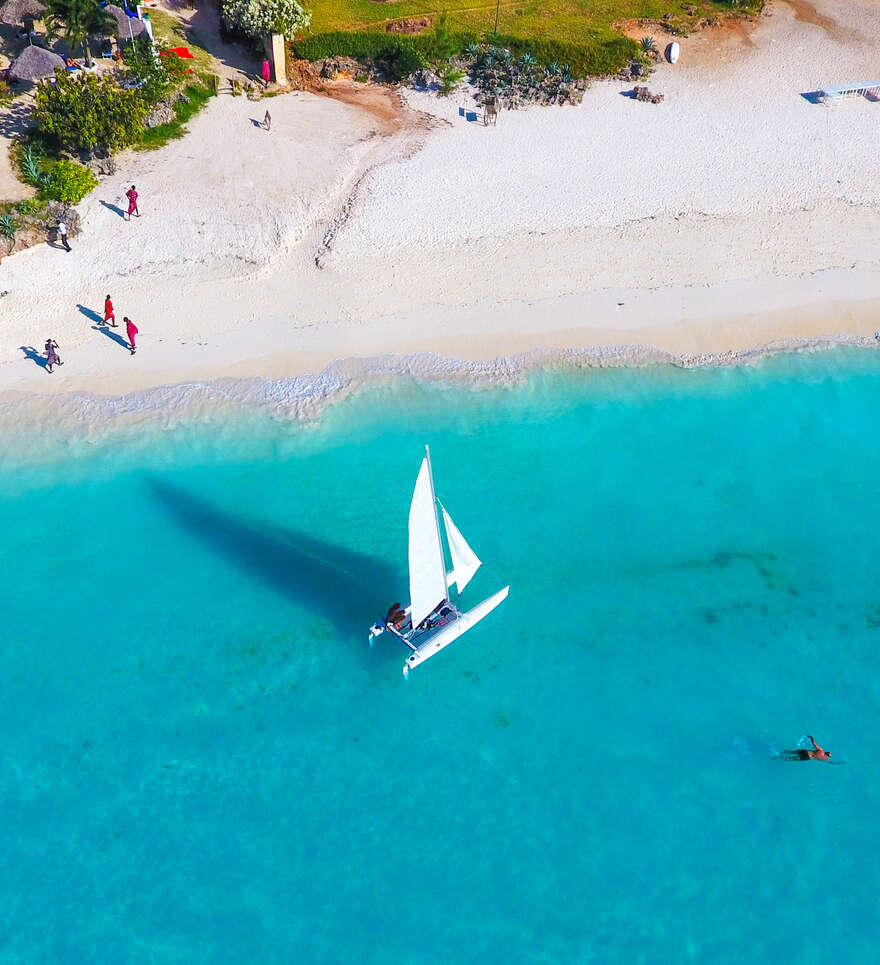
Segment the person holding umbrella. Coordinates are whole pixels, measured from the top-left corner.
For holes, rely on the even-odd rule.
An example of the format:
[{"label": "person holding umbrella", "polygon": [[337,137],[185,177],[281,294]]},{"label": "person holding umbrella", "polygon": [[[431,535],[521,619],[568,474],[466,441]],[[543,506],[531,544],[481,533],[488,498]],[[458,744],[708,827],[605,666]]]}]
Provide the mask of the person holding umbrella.
[{"label": "person holding umbrella", "polygon": [[46,353],[46,370],[52,375],[54,365],[64,365],[57,353],[58,345],[56,341],[50,337],[46,341],[44,348]]}]

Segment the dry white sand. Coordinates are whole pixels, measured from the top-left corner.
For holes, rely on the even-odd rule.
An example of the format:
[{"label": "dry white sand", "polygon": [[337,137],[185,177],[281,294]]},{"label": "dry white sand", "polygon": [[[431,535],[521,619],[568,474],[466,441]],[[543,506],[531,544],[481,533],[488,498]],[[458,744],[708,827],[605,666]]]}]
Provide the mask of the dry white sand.
[{"label": "dry white sand", "polygon": [[[410,94],[412,106],[444,119],[428,136],[416,126],[385,138],[375,117],[339,102],[303,94],[274,98],[271,135],[250,124],[265,108],[242,99],[218,98],[194,121],[188,137],[152,154],[133,156],[81,206],[86,225],[71,254],[41,246],[4,261],[0,271],[0,389],[113,392],[183,380],[248,375],[289,376],[318,371],[335,359],[431,351],[455,358],[484,359],[534,350],[608,346],[617,359],[622,345],[655,347],[687,361],[787,340],[841,335],[870,336],[880,323],[880,104],[859,97],[829,108],[801,96],[827,84],[880,77],[880,5],[865,1],[809,4],[778,1],[751,33],[714,32],[686,42],[679,65],[658,67],[648,86],[667,95],[662,105],[641,104],[621,95],[628,85],[607,80],[592,86],[581,107],[503,113],[496,128],[485,129],[458,117],[459,99]],[[106,292],[140,326],[139,353],[132,358],[78,307],[99,312]],[[40,346],[50,333],[62,344],[67,364],[52,377],[23,356],[20,345]],[[143,217],[128,225],[112,209],[132,181],[139,187]]]}]

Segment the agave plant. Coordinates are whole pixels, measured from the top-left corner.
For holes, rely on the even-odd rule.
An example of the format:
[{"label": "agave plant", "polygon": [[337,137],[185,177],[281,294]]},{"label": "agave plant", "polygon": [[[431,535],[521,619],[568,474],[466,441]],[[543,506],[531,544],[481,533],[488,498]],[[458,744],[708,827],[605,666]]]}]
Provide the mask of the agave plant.
[{"label": "agave plant", "polygon": [[479,57],[480,53],[480,48],[478,44],[474,43],[471,43],[466,46],[465,51],[466,55],[471,58],[475,59]]},{"label": "agave plant", "polygon": [[37,187],[44,187],[49,183],[50,179],[39,166],[42,159],[41,153],[30,144],[23,152],[21,164],[23,173],[26,181]]},{"label": "agave plant", "polygon": [[547,65],[546,70],[547,74],[552,77],[558,75],[560,71],[560,66],[557,61],[552,61]]},{"label": "agave plant", "polygon": [[641,48],[646,53],[650,53],[656,51],[656,45],[652,36],[644,36],[641,41]]},{"label": "agave plant", "polygon": [[572,79],[572,74],[569,65],[562,65],[560,72],[560,79],[563,84],[567,84],[571,83]]},{"label": "agave plant", "polygon": [[522,69],[528,69],[534,67],[536,63],[536,58],[528,52],[521,57],[519,63]]},{"label": "agave plant", "polygon": [[6,214],[1,216],[0,217],[0,234],[11,240],[14,239],[15,233],[17,229],[17,225],[10,215]]}]

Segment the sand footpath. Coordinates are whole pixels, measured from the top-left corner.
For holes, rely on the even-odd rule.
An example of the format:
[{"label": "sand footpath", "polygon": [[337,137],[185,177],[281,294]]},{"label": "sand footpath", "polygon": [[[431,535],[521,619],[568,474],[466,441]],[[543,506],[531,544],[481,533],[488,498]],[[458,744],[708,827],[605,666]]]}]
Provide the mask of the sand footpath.
[{"label": "sand footpath", "polygon": [[[880,7],[866,1],[818,3],[811,23],[803,4],[777,1],[749,32],[713,31],[685,41],[678,66],[660,65],[648,84],[667,95],[663,105],[640,104],[625,96],[631,85],[609,80],[593,84],[580,107],[503,112],[496,129],[469,124],[458,114],[467,94],[410,93],[397,125],[373,110],[304,92],[272,99],[273,132],[256,127],[258,108],[243,98],[217,98],[192,122],[190,135],[154,153],[128,155],[82,206],[84,229],[70,254],[44,245],[4,260],[0,273],[0,377],[0,392],[121,392],[179,381],[248,376],[289,377],[319,371],[336,359],[424,353],[467,359],[605,346],[618,359],[621,346],[648,347],[690,364],[789,340],[856,336],[869,345],[880,319],[880,103],[857,97],[830,108],[805,95],[824,85],[880,76]],[[108,290],[120,315],[134,317],[141,331],[136,357],[94,324]],[[67,364],[50,377],[21,348],[41,347],[48,334],[59,340]],[[128,224],[120,216],[124,190],[133,182],[139,187],[143,217]]]}]

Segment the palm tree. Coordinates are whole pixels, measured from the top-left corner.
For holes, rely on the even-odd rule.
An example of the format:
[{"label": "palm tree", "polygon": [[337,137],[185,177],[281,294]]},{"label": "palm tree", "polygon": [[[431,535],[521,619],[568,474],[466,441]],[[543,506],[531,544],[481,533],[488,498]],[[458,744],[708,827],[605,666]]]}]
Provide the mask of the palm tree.
[{"label": "palm tree", "polygon": [[89,35],[101,34],[110,35],[116,31],[117,26],[114,17],[100,6],[99,0],[47,0],[47,11],[46,18],[53,33],[62,32],[73,50],[78,45],[82,46],[86,66],[91,67],[92,61],[88,40]]}]

